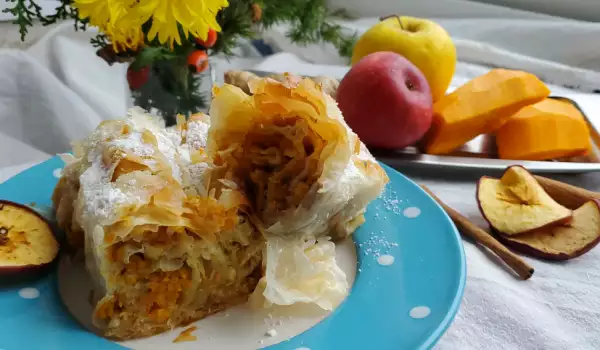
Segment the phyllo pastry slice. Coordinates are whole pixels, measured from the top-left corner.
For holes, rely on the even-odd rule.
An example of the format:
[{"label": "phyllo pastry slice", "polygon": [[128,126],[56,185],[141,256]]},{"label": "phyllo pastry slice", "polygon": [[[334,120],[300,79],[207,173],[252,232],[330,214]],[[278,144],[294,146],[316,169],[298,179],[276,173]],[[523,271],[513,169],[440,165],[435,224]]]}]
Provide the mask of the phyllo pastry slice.
[{"label": "phyllo pastry slice", "polygon": [[[77,145],[73,157],[65,170],[66,179],[56,189],[54,200],[58,209],[65,204],[61,193],[69,193],[73,215],[61,223],[66,228],[78,227],[83,236],[78,239],[75,234],[72,241],[82,241],[87,269],[95,285],[95,308],[92,321],[108,336],[123,339],[152,335],[201,318],[233,305],[245,302],[260,278],[264,239],[251,223],[248,216],[250,207],[244,195],[235,189],[223,188],[218,193],[206,191],[203,170],[209,166],[201,166],[191,158],[202,159],[202,147],[189,142],[194,137],[192,120],[176,129],[166,129],[142,112],[134,110],[127,119],[105,122],[87,139]],[[77,188],[66,190],[67,184],[76,184]]]},{"label": "phyllo pastry slice", "polygon": [[230,179],[244,189],[260,222],[268,233],[293,236],[304,235],[344,237],[353,232],[358,225],[364,221],[363,215],[368,204],[380,194],[388,180],[385,172],[347,125],[335,101],[312,80],[289,76],[286,81],[280,82],[270,79],[255,79],[249,82],[251,96],[231,84],[215,88],[210,112],[211,120],[208,148],[209,155],[219,170],[219,178]]},{"label": "phyllo pastry slice", "polygon": [[281,82],[270,79],[254,79],[249,82],[250,95],[233,85],[215,87],[210,111],[211,123],[208,142],[208,154],[214,164],[211,177],[232,182],[246,194],[253,210],[252,219],[267,238],[263,262],[265,273],[252,299],[261,305],[288,305],[296,303],[314,303],[325,309],[331,310],[344,299],[349,287],[345,274],[336,263],[334,241],[349,235],[364,222],[364,215],[367,205],[381,193],[388,180],[386,173],[344,121],[335,101],[312,80],[289,76]]}]

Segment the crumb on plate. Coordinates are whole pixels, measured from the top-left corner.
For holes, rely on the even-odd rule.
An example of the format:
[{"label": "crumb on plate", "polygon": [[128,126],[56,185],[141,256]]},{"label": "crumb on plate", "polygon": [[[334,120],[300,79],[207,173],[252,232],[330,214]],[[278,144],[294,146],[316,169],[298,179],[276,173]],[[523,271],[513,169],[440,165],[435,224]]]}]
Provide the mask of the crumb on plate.
[{"label": "crumb on plate", "polygon": [[190,333],[194,332],[197,328],[196,326],[192,326],[182,331],[177,338],[174,339],[173,342],[174,343],[189,341],[196,341],[197,339],[198,338]]}]

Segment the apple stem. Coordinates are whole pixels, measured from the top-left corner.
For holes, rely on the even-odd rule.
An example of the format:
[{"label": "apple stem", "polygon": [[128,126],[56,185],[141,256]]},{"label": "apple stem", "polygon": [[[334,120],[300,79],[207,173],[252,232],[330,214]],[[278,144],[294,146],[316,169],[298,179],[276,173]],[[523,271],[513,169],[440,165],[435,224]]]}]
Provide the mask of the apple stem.
[{"label": "apple stem", "polygon": [[383,21],[390,18],[395,17],[396,17],[400,25],[401,29],[405,29],[404,27],[400,16],[396,14],[392,14],[394,15],[391,15],[380,17],[380,21]]},{"label": "apple stem", "polygon": [[404,27],[400,16],[396,16],[396,18],[397,18],[400,25],[400,27],[403,31],[405,29]]}]

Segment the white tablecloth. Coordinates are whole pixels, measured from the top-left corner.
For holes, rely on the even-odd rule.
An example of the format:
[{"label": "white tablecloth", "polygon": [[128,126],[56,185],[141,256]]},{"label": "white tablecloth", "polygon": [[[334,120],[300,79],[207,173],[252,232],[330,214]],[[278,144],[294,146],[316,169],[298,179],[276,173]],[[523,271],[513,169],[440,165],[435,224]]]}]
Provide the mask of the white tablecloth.
[{"label": "white tablecloth", "polygon": [[[124,67],[109,67],[96,57],[93,50],[86,42],[89,35],[72,33],[68,25],[56,27],[41,40],[28,43],[26,51],[0,50],[0,132],[0,182],[22,170],[55,154],[67,150],[70,140],[83,137],[103,119],[118,117],[124,113],[127,105]],[[468,278],[464,299],[455,321],[436,347],[441,349],[600,349],[600,247],[577,259],[564,263],[552,263],[530,260],[537,270],[530,281],[521,281],[514,278],[483,249],[465,240]],[[440,5],[416,8],[419,16],[434,15],[450,32],[456,41],[460,60],[453,87],[483,72],[491,65],[526,69],[560,85],[552,85],[554,93],[567,94],[576,99],[592,118],[600,118],[600,95],[572,91],[559,86],[565,84],[578,87],[587,92],[600,88],[600,47],[596,44],[600,33],[600,24],[569,21],[516,11],[502,10],[459,0],[444,0],[446,11]],[[331,47],[296,47],[283,38],[282,27],[265,33],[265,38],[278,49],[285,52],[263,59],[250,46],[242,46],[239,57],[230,61],[214,59],[213,63],[219,72],[229,67],[251,68],[274,71],[341,76],[347,69]],[[409,168],[400,170],[413,179],[427,185],[447,203],[477,223],[484,225],[474,201],[476,180],[481,173],[429,172]],[[560,177],[560,179],[600,192],[600,174]],[[372,18],[343,24],[362,31],[376,20]],[[0,37],[0,45],[15,47],[15,42]],[[458,18],[457,6],[463,6],[463,13],[469,13],[469,18]],[[388,12],[400,11],[390,2]]]}]

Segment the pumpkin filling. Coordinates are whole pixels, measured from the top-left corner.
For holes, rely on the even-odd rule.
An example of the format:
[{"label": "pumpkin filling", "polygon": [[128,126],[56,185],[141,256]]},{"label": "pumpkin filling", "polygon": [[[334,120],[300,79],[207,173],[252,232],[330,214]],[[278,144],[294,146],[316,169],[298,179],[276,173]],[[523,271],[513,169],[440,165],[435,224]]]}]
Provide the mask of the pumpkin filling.
[{"label": "pumpkin filling", "polygon": [[158,270],[154,271],[152,261],[144,258],[142,254],[137,253],[130,257],[121,274],[120,281],[123,286],[117,294],[100,302],[96,309],[96,316],[100,319],[108,321],[117,314],[126,315],[138,315],[158,323],[167,321],[183,300],[183,293],[192,286],[190,266],[185,266],[173,271],[166,271]]},{"label": "pumpkin filling", "polygon": [[226,303],[233,299],[247,297],[259,279],[255,275],[259,272],[262,259],[262,236],[252,228],[242,216],[236,230],[221,232],[218,242],[200,236],[185,229],[161,226],[152,230],[134,232],[127,240],[114,243],[106,250],[107,260],[111,262],[109,283],[113,286],[113,293],[109,293],[97,303],[95,313],[95,318],[115,327],[124,323],[131,327],[142,324],[148,327],[164,327],[167,321],[177,323],[194,320],[201,313]]},{"label": "pumpkin filling", "polygon": [[266,123],[257,123],[246,133],[244,141],[230,153],[220,159],[232,170],[237,182],[243,184],[255,210],[260,216],[263,221],[268,222],[272,215],[290,209],[298,207],[322,172],[321,154],[326,144],[324,140],[311,129],[307,121],[299,117],[285,116],[278,116]]}]

